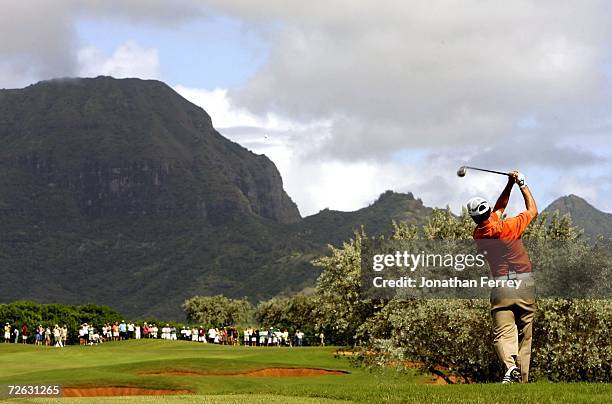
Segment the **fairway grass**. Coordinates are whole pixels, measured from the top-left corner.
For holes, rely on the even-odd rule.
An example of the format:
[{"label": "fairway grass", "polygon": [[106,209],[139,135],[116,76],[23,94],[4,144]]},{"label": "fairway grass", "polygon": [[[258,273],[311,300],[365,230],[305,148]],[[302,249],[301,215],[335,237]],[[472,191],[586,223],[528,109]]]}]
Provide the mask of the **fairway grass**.
[{"label": "fairway grass", "polygon": [[[140,340],[101,344],[97,346],[70,346],[63,349],[6,344],[0,344],[0,385],[15,384],[57,384],[67,387],[135,387],[153,389],[190,390],[192,395],[170,396],[75,398],[62,398],[61,403],[125,403],[129,402],[208,403],[333,403],[341,401],[376,402],[454,403],[458,402],[481,403],[550,403],[569,402],[603,403],[612,401],[612,385],[579,383],[573,384],[540,382],[527,385],[476,384],[472,385],[428,385],[431,377],[412,371],[401,374],[391,370],[370,371],[366,369],[352,367],[348,358],[334,358],[334,347],[275,348],[218,346],[178,341]],[[343,375],[296,377],[200,376],[151,376],[145,374],[168,371],[211,374],[247,372],[267,368],[311,368],[348,371]],[[22,398],[5,401],[24,403],[57,403],[58,399],[39,399]]]}]

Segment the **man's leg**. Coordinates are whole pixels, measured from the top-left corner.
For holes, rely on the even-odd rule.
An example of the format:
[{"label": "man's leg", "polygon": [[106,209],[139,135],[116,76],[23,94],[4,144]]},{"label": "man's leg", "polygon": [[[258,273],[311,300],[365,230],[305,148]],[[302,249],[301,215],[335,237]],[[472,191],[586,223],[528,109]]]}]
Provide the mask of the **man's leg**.
[{"label": "man's leg", "polygon": [[510,307],[506,307],[493,303],[491,313],[493,324],[493,329],[494,337],[493,344],[498,357],[505,365],[505,371],[508,371],[512,366],[516,366],[515,358],[518,356],[518,345],[517,328],[515,322],[515,317],[514,313]]},{"label": "man's leg", "polygon": [[518,354],[518,366],[520,367],[522,382],[527,384],[528,380],[530,363],[533,326],[533,320],[535,315],[536,309],[535,301],[528,301],[522,300],[517,306],[517,316],[518,338],[519,347]]}]

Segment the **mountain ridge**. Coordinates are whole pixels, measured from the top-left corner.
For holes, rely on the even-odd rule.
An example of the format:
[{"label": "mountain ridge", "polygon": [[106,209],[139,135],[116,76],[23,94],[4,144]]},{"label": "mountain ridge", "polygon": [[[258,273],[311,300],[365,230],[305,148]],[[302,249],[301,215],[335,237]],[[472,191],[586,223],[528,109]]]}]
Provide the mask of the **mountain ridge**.
[{"label": "mountain ridge", "polygon": [[544,209],[544,212],[552,213],[558,210],[561,215],[569,213],[575,225],[584,230],[584,235],[589,238],[593,239],[602,234],[605,238],[612,238],[612,214],[599,210],[584,199],[574,194],[570,194],[556,199]]}]

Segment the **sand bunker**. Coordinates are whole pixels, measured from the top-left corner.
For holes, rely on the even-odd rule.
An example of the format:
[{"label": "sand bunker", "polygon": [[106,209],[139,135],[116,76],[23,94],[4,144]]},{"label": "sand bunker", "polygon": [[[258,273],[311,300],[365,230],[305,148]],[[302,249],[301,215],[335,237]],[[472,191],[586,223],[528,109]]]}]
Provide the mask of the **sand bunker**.
[{"label": "sand bunker", "polygon": [[348,374],[348,372],[339,370],[331,370],[311,368],[267,368],[248,372],[234,373],[203,373],[179,371],[174,371],[150,373],[146,375],[153,376],[238,376],[261,377],[301,377],[316,376],[339,375],[343,375]]},{"label": "sand bunker", "polygon": [[87,397],[110,396],[149,396],[153,395],[157,396],[162,395],[169,395],[192,394],[194,392],[186,390],[149,389],[130,387],[98,387],[76,388],[70,388],[68,387],[63,389],[63,397]]}]

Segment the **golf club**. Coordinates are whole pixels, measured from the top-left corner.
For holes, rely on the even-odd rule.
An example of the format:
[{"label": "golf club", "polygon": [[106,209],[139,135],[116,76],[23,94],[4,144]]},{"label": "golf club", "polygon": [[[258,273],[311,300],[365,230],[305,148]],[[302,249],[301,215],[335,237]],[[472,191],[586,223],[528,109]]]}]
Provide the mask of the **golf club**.
[{"label": "golf club", "polygon": [[498,174],[506,176],[507,176],[511,175],[508,173],[492,170],[467,166],[462,166],[457,170],[457,175],[460,177],[464,177],[466,174],[466,170],[469,169]]}]

